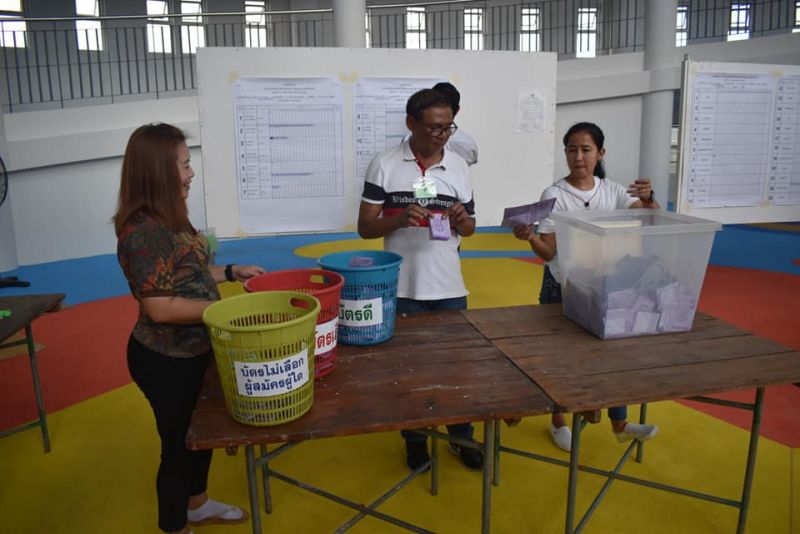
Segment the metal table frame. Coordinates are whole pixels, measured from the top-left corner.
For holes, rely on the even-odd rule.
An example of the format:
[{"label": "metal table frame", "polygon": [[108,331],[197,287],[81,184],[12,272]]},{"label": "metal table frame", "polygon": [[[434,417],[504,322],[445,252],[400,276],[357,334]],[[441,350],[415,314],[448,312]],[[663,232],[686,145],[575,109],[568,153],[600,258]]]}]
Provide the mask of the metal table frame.
[{"label": "metal table frame", "polygon": [[[754,404],[744,403],[702,396],[687,398],[695,401],[747,410],[753,413],[750,430],[749,443],[741,499],[737,501],[731,499],[622,474],[621,470],[636,448],[635,462],[643,461],[644,443],[635,440],[628,446],[613,470],[605,470],[590,466],[581,465],[579,461],[581,433],[587,422],[580,413],[573,413],[572,418],[572,437],[569,462],[560,459],[502,446],[500,442],[500,428],[498,424],[494,436],[495,440],[492,481],[494,485],[499,485],[499,457],[502,452],[566,467],[569,469],[565,534],[576,534],[582,532],[592,515],[599,506],[614,481],[618,480],[737,508],[739,512],[736,533],[744,534],[751,494],[763,406],[764,387],[756,388]],[[578,470],[601,476],[607,479],[582,517],[576,522],[576,496],[578,483],[577,476]],[[640,411],[640,423],[646,423],[647,403],[642,403]]]},{"label": "metal table frame", "polygon": [[260,534],[263,530],[260,510],[258,474],[261,470],[265,513],[271,513],[273,509],[271,497],[270,482],[271,477],[353,509],[359,512],[334,531],[338,533],[345,532],[362,519],[368,516],[384,521],[412,532],[428,534],[433,532],[393,516],[377,511],[377,507],[385,502],[414,479],[430,468],[431,480],[431,494],[435,496],[438,492],[438,440],[448,441],[479,450],[484,451],[484,467],[482,475],[482,510],[481,533],[486,534],[490,533],[491,511],[491,474],[494,470],[495,449],[495,433],[499,421],[484,421],[484,443],[449,436],[434,429],[416,429],[417,432],[431,437],[431,453],[430,460],[405,477],[369,504],[364,505],[336,495],[328,491],[303,482],[271,468],[268,462],[300,445],[302,441],[288,442],[269,452],[265,445],[259,445],[258,457],[254,445],[245,445],[245,452],[252,530],[254,534]]},{"label": "metal table frame", "polygon": [[[45,313],[59,309],[65,295],[60,294],[28,295],[23,295],[0,297],[0,309],[9,309],[13,314],[0,322],[0,349],[26,345],[32,375],[38,418],[32,421],[4,431],[0,431],[0,438],[38,426],[41,427],[42,436],[45,454],[51,451],[51,447],[46,418],[46,413],[42,396],[42,388],[39,375],[36,349],[34,341],[32,325],[33,321]],[[6,341],[23,329],[25,333],[24,339],[12,341]]]},{"label": "metal table frame", "polygon": [[27,348],[33,380],[34,390],[38,414],[38,419],[32,421],[4,431],[0,432],[0,438],[38,426],[41,427],[42,436],[45,453],[50,452],[51,448],[46,419],[46,414],[43,402],[35,346],[31,324],[29,322],[25,327],[25,338],[11,342],[0,344],[0,349],[4,349],[27,344]]}]

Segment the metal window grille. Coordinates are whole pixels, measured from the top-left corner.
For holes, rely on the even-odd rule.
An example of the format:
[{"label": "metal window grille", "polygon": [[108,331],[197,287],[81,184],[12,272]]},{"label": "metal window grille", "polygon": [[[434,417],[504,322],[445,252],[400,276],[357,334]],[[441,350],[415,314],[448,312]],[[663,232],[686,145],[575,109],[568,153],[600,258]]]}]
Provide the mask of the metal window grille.
[{"label": "metal window grille", "polygon": [[[273,11],[268,0],[244,0],[244,10],[235,13],[219,12],[170,13],[169,8],[182,9],[181,0],[149,0],[140,2],[146,15],[107,16],[102,9],[129,0],[100,0],[100,17],[87,16],[43,18],[41,9],[36,18],[25,18],[20,0],[0,0],[0,103],[3,112],[22,111],[155,98],[194,93],[197,81],[194,51],[201,41],[192,34],[190,43],[183,43],[181,29],[187,25],[201,29],[208,46],[333,46],[333,9]],[[468,0],[438,0],[397,3],[368,5],[364,31],[370,47],[417,47],[451,49],[464,49],[465,9],[482,8],[481,27],[485,50],[538,50],[558,53],[561,58],[574,58],[581,44],[576,36],[580,28],[587,46],[596,55],[639,51],[643,49],[645,0]],[[679,5],[686,7],[686,30],[679,30],[679,19],[674,20],[677,43],[679,31],[686,31],[686,43],[726,41],[730,27],[730,2],[699,0],[679,0]],[[790,32],[800,28],[800,0],[756,0],[736,3],[752,6],[744,20],[750,38]],[[97,50],[80,50],[76,20],[97,19],[101,24]],[[590,9],[582,22],[577,17],[579,8]],[[406,32],[414,34],[409,44]],[[36,0],[37,7],[49,4]]]}]

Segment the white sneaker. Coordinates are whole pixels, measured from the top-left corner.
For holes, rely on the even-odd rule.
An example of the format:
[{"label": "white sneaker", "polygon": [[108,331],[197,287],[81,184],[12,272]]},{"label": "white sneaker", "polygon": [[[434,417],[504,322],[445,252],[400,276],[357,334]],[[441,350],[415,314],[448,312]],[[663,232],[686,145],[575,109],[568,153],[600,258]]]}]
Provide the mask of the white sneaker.
[{"label": "white sneaker", "polygon": [[561,449],[568,452],[571,450],[571,431],[568,426],[564,425],[557,428],[551,423],[550,426],[550,434],[553,441],[556,446]]},{"label": "white sneaker", "polygon": [[654,425],[627,423],[623,431],[619,432],[612,431],[618,442],[623,443],[635,439],[643,442],[653,438],[658,432],[658,427]]}]

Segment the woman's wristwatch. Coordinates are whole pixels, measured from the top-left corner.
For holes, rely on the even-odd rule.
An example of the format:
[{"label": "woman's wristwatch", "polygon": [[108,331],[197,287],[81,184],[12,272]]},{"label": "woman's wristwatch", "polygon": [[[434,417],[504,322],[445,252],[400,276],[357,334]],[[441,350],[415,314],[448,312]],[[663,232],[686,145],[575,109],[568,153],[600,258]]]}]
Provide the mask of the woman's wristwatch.
[{"label": "woman's wristwatch", "polygon": [[233,272],[234,264],[227,264],[224,269],[225,279],[229,282],[235,282],[236,278]]}]

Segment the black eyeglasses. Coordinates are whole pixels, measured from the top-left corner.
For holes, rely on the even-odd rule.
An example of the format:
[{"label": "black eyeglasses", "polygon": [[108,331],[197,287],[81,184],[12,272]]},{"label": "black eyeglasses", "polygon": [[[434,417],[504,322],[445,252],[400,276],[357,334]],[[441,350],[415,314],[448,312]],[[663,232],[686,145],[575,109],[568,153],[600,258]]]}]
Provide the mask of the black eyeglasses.
[{"label": "black eyeglasses", "polygon": [[428,133],[433,136],[437,137],[443,134],[450,136],[454,134],[457,131],[458,127],[455,123],[451,123],[449,126],[443,127],[431,127],[424,125]]}]

